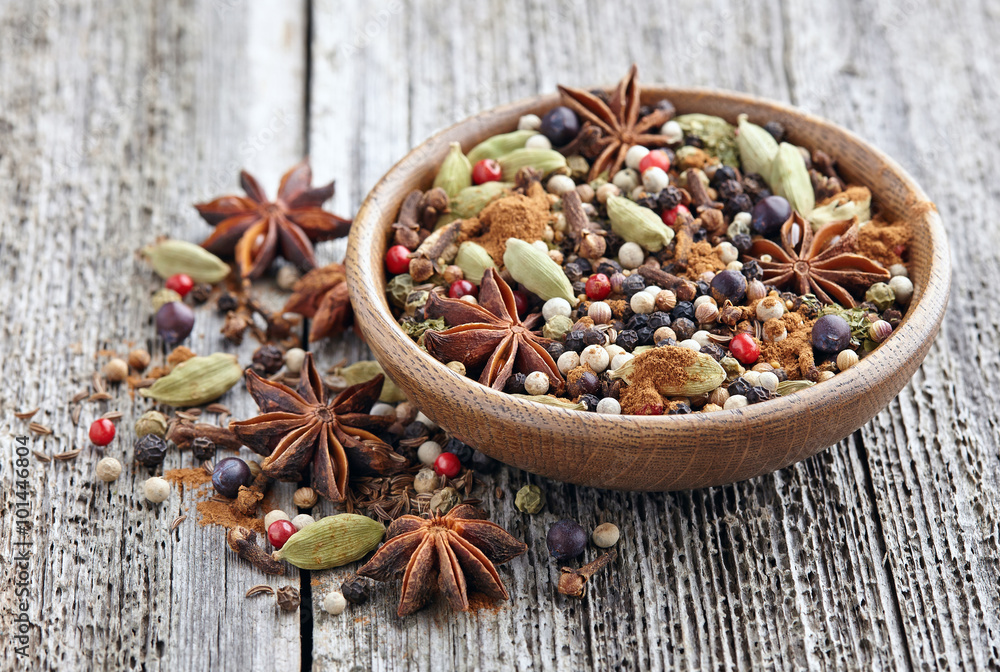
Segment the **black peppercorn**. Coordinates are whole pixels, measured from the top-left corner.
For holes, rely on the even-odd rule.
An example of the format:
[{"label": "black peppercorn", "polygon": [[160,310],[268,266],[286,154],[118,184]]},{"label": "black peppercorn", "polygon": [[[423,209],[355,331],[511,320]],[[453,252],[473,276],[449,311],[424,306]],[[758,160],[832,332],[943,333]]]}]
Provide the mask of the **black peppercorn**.
[{"label": "black peppercorn", "polygon": [[786,371],[782,368],[777,368],[771,372],[777,377],[779,382],[782,382],[788,380],[788,376]]},{"label": "black peppercorn", "polygon": [[605,335],[601,330],[594,328],[588,328],[583,331],[583,341],[585,346],[596,345],[603,345],[605,342]]},{"label": "black peppercorn", "polygon": [[710,342],[701,347],[701,352],[710,356],[717,361],[719,361],[728,354],[726,350],[719,345],[713,342]]},{"label": "black peppercorn", "polygon": [[474,449],[471,461],[472,468],[475,472],[486,474],[493,473],[498,468],[499,464],[497,461],[491,458],[480,451]]},{"label": "black peppercorn", "polygon": [[219,313],[227,313],[237,309],[238,305],[238,300],[231,293],[222,293],[217,300],[217,309]]},{"label": "black peppercorn", "polygon": [[370,596],[370,590],[367,581],[357,576],[351,576],[341,584],[341,593],[347,601],[353,604],[362,604],[368,600]]},{"label": "black peppercorn", "polygon": [[742,377],[739,377],[728,386],[727,390],[731,396],[741,395],[745,397],[752,387],[748,381]]},{"label": "black peppercorn", "polygon": [[192,453],[196,459],[203,461],[211,459],[215,456],[216,448],[215,443],[206,437],[195,437],[191,444]]},{"label": "black peppercorn", "polygon": [[753,404],[765,401],[771,398],[771,392],[764,387],[754,386],[756,387],[751,387],[745,395],[749,404]]},{"label": "black peppercorn", "polygon": [[656,211],[658,210],[658,197],[655,195],[647,195],[637,200],[636,203],[641,206]]},{"label": "black peppercorn", "polygon": [[741,212],[750,212],[753,207],[753,202],[751,197],[744,193],[741,193],[734,196],[724,202],[723,215],[731,219]]},{"label": "black peppercorn", "polygon": [[622,293],[630,299],[633,296],[644,289],[646,285],[645,279],[640,274],[634,274],[626,278],[622,285]]},{"label": "black peppercorn", "polygon": [[551,341],[543,346],[550,356],[556,361],[566,350],[566,347],[560,341]]},{"label": "black peppercorn", "polygon": [[649,318],[646,325],[654,330],[654,331],[662,327],[668,327],[672,324],[672,319],[669,313],[661,311],[656,311],[649,315]]},{"label": "black peppercorn", "polygon": [[572,287],[574,295],[580,295],[586,293],[586,284],[584,280],[580,280],[572,282]]},{"label": "black peppercorn", "polygon": [[673,320],[671,327],[675,333],[677,340],[680,341],[690,339],[696,330],[696,326],[693,320],[685,317],[682,317],[677,319]]},{"label": "black peppercorn", "polygon": [[749,234],[741,233],[732,237],[732,244],[738,249],[741,254],[744,254],[748,252],[752,246],[752,240]]},{"label": "black peppercorn", "polygon": [[749,259],[743,262],[743,265],[740,271],[747,280],[747,281],[756,280],[761,280],[763,277],[763,270],[756,259]]},{"label": "black peppercorn", "polygon": [[716,188],[720,200],[727,201],[743,194],[743,187],[741,183],[734,179],[730,179],[720,182]]},{"label": "black peppercorn", "polygon": [[[695,310],[692,302],[686,301],[679,301],[674,307],[670,314],[673,321],[682,318],[686,318],[693,321],[695,318]],[[662,325],[666,327],[670,325]]]},{"label": "black peppercorn", "polygon": [[186,296],[196,305],[200,305],[205,303],[208,299],[212,290],[212,286],[206,283],[196,284]]},{"label": "black peppercorn", "polygon": [[593,268],[589,260],[581,257],[577,259],[574,263],[578,266],[583,276],[590,276],[593,272]]},{"label": "black peppercorn", "polygon": [[670,338],[666,338],[660,340],[655,343],[655,347],[659,347],[676,346],[678,343],[676,339]]},{"label": "black peppercorn", "polygon": [[648,345],[652,344],[652,341],[655,330],[648,326],[642,326],[635,330],[638,341],[638,345]]},{"label": "black peppercorn", "polygon": [[579,281],[583,277],[583,273],[578,263],[574,262],[569,262],[564,265],[563,269],[564,273],[571,282]]},{"label": "black peppercorn", "polygon": [[284,362],[284,356],[282,351],[279,347],[272,345],[265,345],[258,348],[254,353],[252,357],[253,367],[255,371],[270,375],[280,370]]},{"label": "black peppercorn", "polygon": [[666,413],[666,415],[671,415],[690,414],[692,411],[691,407],[687,404],[683,402],[676,402],[671,404]]},{"label": "black peppercorn", "polygon": [[616,273],[619,273],[623,270],[621,265],[617,262],[613,260],[605,260],[598,265],[597,272],[605,275],[609,277]]},{"label": "black peppercorn", "polygon": [[600,381],[596,375],[590,371],[584,371],[582,374],[567,383],[567,394],[572,398],[577,398],[583,395],[592,394],[597,390]]},{"label": "black peppercorn", "polygon": [[686,135],[683,140],[683,144],[686,146],[690,146],[702,149],[704,148],[704,141],[700,138],[696,136],[692,135]]},{"label": "black peppercorn", "polygon": [[166,440],[155,434],[148,434],[137,439],[134,445],[135,457],[135,461],[140,464],[152,468],[162,464],[164,459],[167,447]]},{"label": "black peppercorn", "polygon": [[784,126],[780,122],[774,121],[769,121],[762,127],[774,138],[776,142],[780,143],[784,141],[786,133]]},{"label": "black peppercorn", "polygon": [[749,195],[755,204],[759,201],[772,195],[767,183],[761,175],[754,173],[743,175],[742,183],[745,194]]},{"label": "black peppercorn", "polygon": [[565,337],[565,341],[564,345],[567,350],[571,350],[579,353],[586,347],[584,343],[584,334],[583,330],[569,331]]},{"label": "black peppercorn", "polygon": [[626,329],[635,330],[648,325],[649,318],[649,314],[635,314],[630,318],[626,324]]},{"label": "black peppercorn", "polygon": [[591,412],[595,412],[598,404],[599,400],[597,396],[592,394],[585,394],[580,397],[578,401],[584,404],[587,411]]},{"label": "black peppercorn", "polygon": [[518,372],[511,375],[505,387],[505,391],[510,394],[526,394],[525,385],[526,375]]},{"label": "black peppercorn", "polygon": [[406,426],[404,433],[404,438],[409,439],[415,439],[419,437],[425,436],[429,434],[427,427],[424,423],[415,420]]},{"label": "black peppercorn", "polygon": [[463,466],[468,466],[471,462],[473,454],[473,448],[455,438],[450,438],[443,447],[443,452],[447,452],[455,454]]},{"label": "black peppercorn", "polygon": [[638,344],[639,340],[638,336],[635,330],[627,329],[618,333],[615,344],[623,348],[627,352],[632,352]]},{"label": "black peppercorn", "polygon": [[657,197],[658,204],[660,211],[667,211],[672,209],[682,202],[683,196],[678,188],[672,185],[660,191]]},{"label": "black peppercorn", "polygon": [[[729,166],[723,165],[716,169],[710,179],[710,185],[716,188],[722,183],[729,181],[734,181],[739,179],[737,171]],[[742,192],[742,187],[739,191]]]}]

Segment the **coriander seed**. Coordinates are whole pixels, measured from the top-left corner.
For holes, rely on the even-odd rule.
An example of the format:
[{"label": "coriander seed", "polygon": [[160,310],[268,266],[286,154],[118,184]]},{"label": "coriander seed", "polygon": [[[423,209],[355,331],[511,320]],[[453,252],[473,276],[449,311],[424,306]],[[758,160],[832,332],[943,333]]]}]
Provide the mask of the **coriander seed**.
[{"label": "coriander seed", "polygon": [[845,371],[858,363],[859,358],[856,352],[852,350],[843,350],[837,355],[836,362],[837,368],[841,371]]},{"label": "coriander seed", "polygon": [[297,508],[310,509],[315,506],[318,501],[318,495],[314,489],[310,487],[302,487],[297,489],[293,495],[293,503]]}]

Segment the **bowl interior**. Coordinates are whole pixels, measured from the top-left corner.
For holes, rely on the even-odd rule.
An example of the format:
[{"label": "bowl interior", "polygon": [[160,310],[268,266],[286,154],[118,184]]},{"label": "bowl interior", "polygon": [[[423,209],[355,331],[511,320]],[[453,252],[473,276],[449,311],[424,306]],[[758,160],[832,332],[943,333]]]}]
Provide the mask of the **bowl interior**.
[{"label": "bowl interior", "polygon": [[601,487],[653,490],[681,489],[725,483],[772,471],[810,455],[854,432],[899,393],[924,357],[944,315],[950,283],[948,246],[937,210],[918,186],[895,162],[851,133],[824,120],[783,105],[740,94],[712,90],[653,88],[643,90],[643,103],[669,98],[680,114],[699,111],[735,121],[737,114],[747,113],[752,122],[778,121],[786,127],[790,141],[808,148],[820,148],[837,160],[840,173],[849,181],[870,187],[876,204],[889,220],[908,219],[913,233],[908,263],[915,290],[909,311],[891,337],[856,366],[811,389],[741,409],[683,416],[609,416],[547,407],[491,390],[451,371],[419,348],[399,327],[391,313],[385,295],[386,280],[382,263],[399,207],[410,190],[429,188],[451,142],[460,142],[466,151],[489,136],[514,129],[521,114],[541,114],[559,103],[556,95],[529,99],[481,113],[434,136],[398,162],[373,189],[357,215],[348,245],[348,267],[350,290],[361,329],[385,370],[430,417],[461,439],[508,464],[557,479]]}]

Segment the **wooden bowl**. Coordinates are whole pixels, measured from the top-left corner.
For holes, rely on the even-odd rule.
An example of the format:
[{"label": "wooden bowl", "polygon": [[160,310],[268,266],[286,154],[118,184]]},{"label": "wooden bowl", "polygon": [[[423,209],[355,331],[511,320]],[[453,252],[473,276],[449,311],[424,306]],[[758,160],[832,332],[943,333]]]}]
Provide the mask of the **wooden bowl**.
[{"label": "wooden bowl", "polygon": [[699,112],[720,116],[734,123],[739,112],[758,122],[777,121],[786,127],[790,141],[808,148],[821,148],[837,160],[844,178],[870,187],[878,206],[893,220],[905,218],[914,225],[909,268],[916,289],[909,312],[890,338],[854,367],[804,391],[740,409],[678,416],[616,416],[551,408],[495,391],[453,372],[419,348],[398,326],[386,302],[383,260],[400,205],[411,189],[428,189],[451,141],[458,141],[466,151],[489,136],[515,129],[520,116],[529,113],[542,114],[559,103],[556,94],[528,99],[486,111],[442,131],[409,153],[378,182],[363,204],[351,230],[347,255],[348,281],[358,323],[377,360],[411,400],[452,435],[503,462],[549,478],[602,488],[657,491],[690,489],[729,483],[772,472],[812,455],[856,431],[889,403],[909,380],[926,355],[945,313],[951,277],[947,241],[937,210],[913,179],[895,162],[847,130],[789,107],[737,93],[698,89],[647,88],[642,95],[645,104],[668,98],[680,113]]}]

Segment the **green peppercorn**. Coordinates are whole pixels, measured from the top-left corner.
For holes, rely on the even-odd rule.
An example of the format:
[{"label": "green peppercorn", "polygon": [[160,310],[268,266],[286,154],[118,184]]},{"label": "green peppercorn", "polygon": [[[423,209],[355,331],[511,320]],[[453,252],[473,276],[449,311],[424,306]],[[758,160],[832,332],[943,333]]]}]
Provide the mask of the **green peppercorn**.
[{"label": "green peppercorn", "polygon": [[567,333],[572,329],[573,322],[570,318],[563,315],[554,315],[544,325],[542,331],[544,337],[553,340],[562,341]]},{"label": "green peppercorn", "polygon": [[156,411],[147,411],[136,421],[135,428],[136,437],[142,437],[151,434],[161,437],[165,437],[168,423],[167,417],[163,413]]},{"label": "green peppercorn", "polygon": [[867,291],[865,297],[866,301],[873,303],[881,312],[893,306],[895,299],[895,292],[887,283],[879,282],[872,285]]},{"label": "green peppercorn", "polygon": [[520,511],[530,514],[536,514],[544,507],[546,499],[545,494],[537,485],[526,485],[517,492],[515,499],[515,505]]}]

